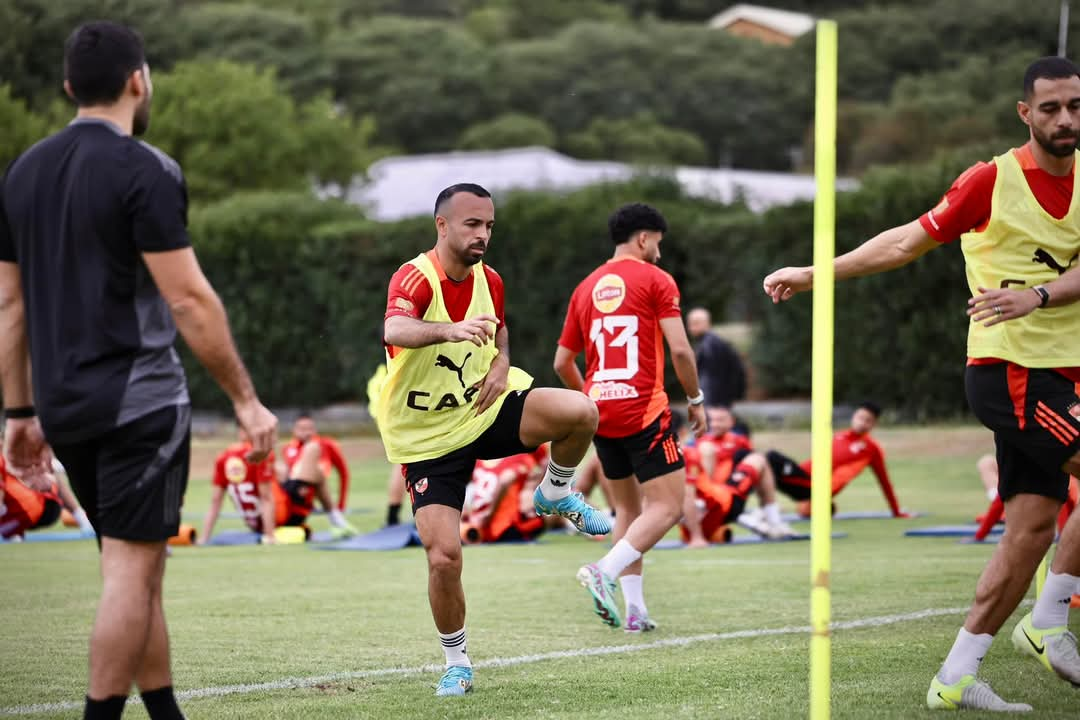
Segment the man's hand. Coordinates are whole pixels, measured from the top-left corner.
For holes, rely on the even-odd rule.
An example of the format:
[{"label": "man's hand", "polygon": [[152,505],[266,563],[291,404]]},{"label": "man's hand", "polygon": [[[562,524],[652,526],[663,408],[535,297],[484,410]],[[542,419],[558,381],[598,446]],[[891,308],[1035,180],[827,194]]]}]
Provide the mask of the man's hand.
[{"label": "man's hand", "polygon": [[275,534],[262,534],[260,540],[260,544],[266,545],[270,545],[277,544],[277,540]]},{"label": "man's hand", "polygon": [[476,399],[476,415],[482,414],[486,410],[499,398],[506,389],[510,362],[500,355],[495,357],[485,377],[474,386],[478,388]]},{"label": "man's hand", "polygon": [[703,403],[698,405],[688,405],[688,418],[690,425],[695,437],[701,437],[707,430],[707,417]]},{"label": "man's hand", "polygon": [[986,328],[1004,321],[1024,317],[1039,307],[1042,301],[1041,296],[1030,288],[1020,289],[997,289],[991,290],[979,287],[979,294],[969,299],[966,314],[976,322],[982,322]]},{"label": "man's hand", "polygon": [[27,486],[39,492],[49,490],[55,481],[55,477],[52,472],[52,451],[46,441],[38,417],[20,419],[7,419],[5,426],[4,454],[9,472]]},{"label": "man's hand", "polygon": [[482,314],[471,318],[449,325],[446,332],[446,342],[471,342],[478,346],[482,346],[493,339],[498,325],[498,319],[492,314]]},{"label": "man's hand", "polygon": [[766,294],[770,296],[775,304],[789,299],[799,292],[804,292],[812,289],[813,281],[813,267],[785,267],[770,274],[764,279],[763,287]]},{"label": "man's hand", "polygon": [[254,463],[262,461],[272,451],[277,439],[277,430],[278,420],[271,412],[256,399],[253,399],[234,406],[236,417],[240,425],[247,433],[251,440],[252,448],[247,455],[247,461]]}]

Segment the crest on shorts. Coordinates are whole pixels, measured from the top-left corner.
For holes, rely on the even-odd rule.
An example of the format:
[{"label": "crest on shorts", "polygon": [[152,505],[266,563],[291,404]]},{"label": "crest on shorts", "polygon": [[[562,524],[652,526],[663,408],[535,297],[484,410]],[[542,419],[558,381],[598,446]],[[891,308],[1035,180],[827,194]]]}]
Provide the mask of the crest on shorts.
[{"label": "crest on shorts", "polygon": [[239,457],[229,457],[225,463],[224,471],[226,479],[230,482],[235,483],[243,482],[246,478],[247,472],[247,467],[245,462]]},{"label": "crest on shorts", "polygon": [[609,273],[601,277],[594,285],[591,296],[594,307],[603,314],[612,313],[620,307],[626,296],[626,284],[622,277],[616,274]]},{"label": "crest on shorts", "polygon": [[413,485],[414,490],[422,495],[428,489],[429,483],[428,478],[425,477],[415,482]]}]

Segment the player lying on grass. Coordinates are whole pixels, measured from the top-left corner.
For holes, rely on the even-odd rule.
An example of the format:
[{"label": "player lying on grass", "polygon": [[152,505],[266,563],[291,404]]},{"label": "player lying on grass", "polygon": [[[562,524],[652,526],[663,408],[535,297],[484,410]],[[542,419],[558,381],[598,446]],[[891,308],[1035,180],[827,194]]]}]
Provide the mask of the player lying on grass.
[{"label": "player lying on grass", "polygon": [[[298,481],[282,483],[277,481],[273,452],[259,463],[252,463],[247,458],[252,448],[249,437],[243,429],[238,429],[239,442],[228,447],[216,458],[211,500],[204,522],[204,528],[198,544],[209,543],[225,497],[227,493],[247,526],[254,532],[259,534],[263,543],[275,543],[274,529],[283,526],[303,527],[309,532],[306,522],[313,509],[316,495],[329,512],[334,534],[342,537],[356,533],[338,510],[332,506],[324,478],[313,484]],[[318,462],[317,453],[307,453],[306,463]]]},{"label": "player lying on grass", "polygon": [[[873,471],[894,517],[903,518],[911,516],[900,508],[887,471],[883,449],[870,434],[876,425],[881,412],[879,406],[871,402],[863,402],[853,411],[849,428],[834,435],[832,449],[832,494],[834,498],[868,467]],[[811,478],[812,463],[809,459],[800,464],[776,450],[769,450],[766,456],[776,478],[777,489],[797,502],[797,512],[804,517],[810,517]]]},{"label": "player lying on grass", "polygon": [[21,540],[27,531],[47,527],[59,519],[63,510],[70,512],[83,532],[93,531],[84,511],[79,506],[69,488],[57,479],[53,477],[51,489],[41,492],[24,485],[7,471],[4,459],[0,454],[0,538]]},{"label": "player lying on grass", "polygon": [[542,533],[545,528],[545,519],[535,513],[533,496],[543,476],[547,461],[547,446],[543,445],[531,453],[521,453],[496,460],[478,460],[468,487],[461,520],[461,535],[463,542],[471,543],[530,540]]}]

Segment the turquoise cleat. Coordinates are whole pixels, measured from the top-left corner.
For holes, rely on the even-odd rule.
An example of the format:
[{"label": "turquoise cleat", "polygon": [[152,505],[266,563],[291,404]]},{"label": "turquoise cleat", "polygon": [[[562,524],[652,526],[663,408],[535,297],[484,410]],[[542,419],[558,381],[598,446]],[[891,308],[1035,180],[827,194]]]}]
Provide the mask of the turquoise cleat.
[{"label": "turquoise cleat", "polygon": [[473,681],[473,672],[471,667],[452,666],[446,670],[436,689],[435,695],[440,697],[453,696],[462,696],[472,691]]},{"label": "turquoise cleat", "polygon": [[589,505],[584,499],[581,493],[573,493],[557,501],[548,500],[538,487],[534,494],[534,507],[538,515],[556,515],[566,518],[581,532],[594,536],[607,535],[612,529],[612,525],[608,516]]},{"label": "turquoise cleat", "polygon": [[614,599],[615,587],[614,581],[604,575],[596,564],[588,564],[581,567],[576,575],[576,579],[589,591],[594,603],[594,611],[604,623],[612,628],[618,628],[621,622],[617,606]]}]

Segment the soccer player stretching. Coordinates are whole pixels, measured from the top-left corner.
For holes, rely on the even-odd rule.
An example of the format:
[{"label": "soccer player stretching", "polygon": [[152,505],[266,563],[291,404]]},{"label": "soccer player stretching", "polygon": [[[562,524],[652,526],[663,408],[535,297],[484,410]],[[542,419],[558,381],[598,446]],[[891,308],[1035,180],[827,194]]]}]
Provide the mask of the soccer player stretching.
[{"label": "soccer player stretching", "polygon": [[[971,168],[956,180],[938,206],[915,221],[883,232],[833,262],[837,279],[863,276],[903,266],[941,244],[960,237],[970,289],[966,387],[969,404],[980,421],[994,432],[1000,474],[999,490],[1008,518],[1006,530],[977,585],[975,601],[943,665],[931,682],[926,701],[931,709],[971,708],[1004,711],[1029,711],[1030,705],[1005,702],[976,676],[995,635],[1019,604],[1054,537],[1056,516],[1068,492],[1068,475],[1080,471],[1080,328],[1080,269],[1070,268],[1080,255],[1080,212],[1074,183],[1080,116],[1080,70],[1066,59],[1050,57],[1037,60],[1027,68],[1018,113],[1031,132],[1026,145]],[[1043,593],[1032,610],[1012,630],[1013,645],[1076,686],[1080,684],[1080,663],[1076,638],[1067,630],[1070,599],[1080,581],[1080,514],[1074,513],[1065,527]],[[813,267],[786,267],[764,279],[764,290],[776,303],[813,287]]]},{"label": "soccer player stretching", "polygon": [[448,666],[436,690],[437,696],[462,695],[472,689],[473,671],[466,650],[460,519],[466,491],[477,459],[500,458],[531,450],[551,441],[551,461],[533,500],[538,514],[557,514],[571,519],[579,530],[595,535],[610,533],[610,521],[569,490],[574,470],[587,451],[597,425],[597,407],[583,395],[561,389],[531,388],[532,378],[509,363],[509,333],[505,324],[502,279],[482,262],[491,238],[495,209],[489,192],[475,184],[458,184],[442,190],[435,202],[436,246],[403,265],[391,279],[384,326],[388,370],[377,408],[378,425],[389,461],[403,464],[417,529],[427,554],[429,570],[429,600]]},{"label": "soccer player stretching", "polygon": [[[614,578],[620,578],[626,605],[626,631],[637,632],[656,628],[648,615],[642,592],[642,556],[678,522],[682,514],[685,479],[684,460],[672,423],[667,394],[664,389],[664,338],[670,347],[675,372],[689,399],[689,415],[692,429],[699,437],[705,430],[704,396],[699,387],[695,359],[682,322],[679,291],[672,276],[656,266],[667,223],[658,210],[643,204],[630,204],[615,211],[609,219],[609,234],[615,246],[614,256],[582,281],[572,295],[553,364],[567,388],[584,391],[600,408],[600,422],[594,441],[604,474],[609,478],[616,509],[615,546],[598,563],[582,566],[576,577],[591,593],[596,613],[612,628],[622,623],[614,599]],[[586,373],[584,378],[574,360],[584,349],[586,356]]]}]

